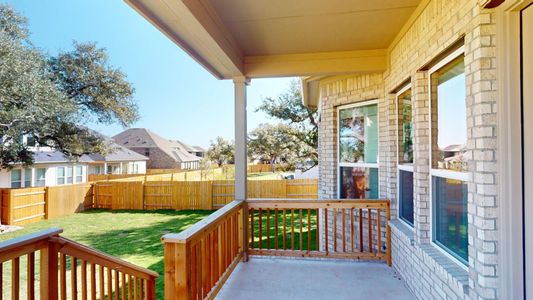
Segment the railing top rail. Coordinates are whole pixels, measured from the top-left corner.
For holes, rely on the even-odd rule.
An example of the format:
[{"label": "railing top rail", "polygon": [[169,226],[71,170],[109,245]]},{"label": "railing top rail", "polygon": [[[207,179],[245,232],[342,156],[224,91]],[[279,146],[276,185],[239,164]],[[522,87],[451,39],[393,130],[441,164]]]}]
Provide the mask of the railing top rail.
[{"label": "railing top rail", "polygon": [[50,228],[30,234],[28,234],[23,236],[0,242],[0,253],[12,250],[13,249],[21,247],[41,241],[50,239],[50,237],[57,236],[64,231],[58,228]]},{"label": "railing top rail", "polygon": [[375,199],[377,200],[369,199],[278,199],[262,199],[247,199],[246,202],[249,208],[385,208],[390,205],[390,200],[386,199]]},{"label": "railing top rail", "polygon": [[192,240],[199,235],[204,232],[208,230],[213,226],[224,219],[224,217],[231,213],[236,209],[240,209],[244,201],[240,200],[235,200],[231,202],[202,220],[196,223],[187,229],[178,234],[172,233],[166,234],[162,237],[162,241],[166,243],[185,243]]},{"label": "railing top rail", "polygon": [[63,237],[54,237],[49,240],[61,246],[58,250],[59,252],[74,256],[74,257],[95,263],[113,269],[123,271],[126,273],[142,278],[149,279],[150,277],[155,278],[159,276],[157,272],[138,266],[118,258],[109,255],[97,250]]}]

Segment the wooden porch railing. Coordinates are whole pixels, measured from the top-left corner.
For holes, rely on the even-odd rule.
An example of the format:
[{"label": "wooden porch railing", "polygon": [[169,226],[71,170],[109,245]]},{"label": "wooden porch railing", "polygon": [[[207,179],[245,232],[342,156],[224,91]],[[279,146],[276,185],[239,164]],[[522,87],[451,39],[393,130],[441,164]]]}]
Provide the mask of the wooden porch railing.
[{"label": "wooden porch railing", "polygon": [[[0,290],[0,300],[4,294],[4,283],[10,284],[11,299],[19,299],[20,295],[27,295],[26,299],[35,299],[36,293],[42,299],[105,299],[144,299],[151,300],[155,299],[155,280],[158,274],[150,270],[145,269],[113,257],[60,236],[62,229],[50,229],[0,243],[0,278],[3,274],[4,266],[11,269],[11,281],[2,281],[2,290]],[[26,272],[20,270],[22,264],[26,264]],[[37,292],[36,287],[37,281],[39,283]],[[25,285],[21,285],[21,281],[25,281]],[[20,289],[25,287],[25,291]]]},{"label": "wooden porch railing", "polygon": [[166,234],[162,239],[165,245],[165,299],[213,299],[241,259],[247,260],[248,255],[286,256],[384,260],[391,266],[391,233],[388,224],[390,217],[390,200],[311,200],[289,199],[250,199],[245,201],[234,201],[188,229],[178,234]]},{"label": "wooden porch railing", "polygon": [[212,299],[217,293],[241,259],[243,252],[243,222],[242,213],[245,205],[243,201],[234,201],[179,234],[165,234],[162,239],[165,245],[164,255],[165,271],[165,299]]}]

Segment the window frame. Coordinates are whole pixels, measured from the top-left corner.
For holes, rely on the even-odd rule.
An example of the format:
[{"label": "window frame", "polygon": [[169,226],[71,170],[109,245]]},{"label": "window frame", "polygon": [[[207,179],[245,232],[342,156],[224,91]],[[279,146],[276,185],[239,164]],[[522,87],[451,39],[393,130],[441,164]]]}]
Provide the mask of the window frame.
[{"label": "window frame", "polygon": [[[58,166],[60,167],[56,167],[56,184],[59,185],[65,185],[66,183],[66,167],[64,166]],[[63,169],[63,176],[60,177],[59,174],[59,170],[62,169]],[[59,180],[60,178],[63,179],[63,183],[59,183]]]},{"label": "window frame", "polygon": [[[428,76],[427,76],[429,107],[429,172],[429,187],[430,209],[430,216],[431,220],[430,225],[430,236],[431,234],[430,244],[439,251],[449,258],[464,270],[468,270],[469,260],[464,261],[446,247],[436,242],[436,217],[435,204],[433,185],[433,177],[457,180],[466,183],[470,182],[472,177],[470,172],[466,171],[455,171],[451,170],[434,168],[433,163],[433,138],[432,133],[433,129],[433,115],[432,117],[433,103],[432,74],[438,71],[458,58],[465,55],[465,49],[463,45],[451,53],[429,69],[427,72]],[[465,98],[465,106],[466,104],[466,96]]]},{"label": "window frame", "polygon": [[[399,117],[400,113],[399,104],[399,97],[411,89],[411,96],[412,94],[412,84],[409,82],[396,92],[395,98],[396,108],[396,142],[397,150],[396,148],[397,177],[397,186],[396,190],[397,204],[397,215],[399,220],[411,229],[415,230],[414,229],[414,179],[413,177],[413,224],[411,224],[405,220],[401,217],[400,184],[400,175],[401,171],[408,172],[412,172],[414,178],[414,156],[413,154],[413,163],[401,163],[400,152],[400,136],[399,132],[400,124]],[[413,103],[411,103],[411,115],[413,115]],[[413,120],[410,121],[413,123]]]},{"label": "window frame", "polygon": [[[337,174],[337,198],[341,200],[341,167],[364,168],[373,168],[377,169],[379,179],[379,171],[380,153],[379,149],[380,145],[379,126],[379,99],[370,99],[368,100],[364,100],[354,103],[336,106],[337,119],[336,122],[336,144],[337,148],[336,151],[337,159],[336,157],[337,168],[336,166]],[[376,163],[349,163],[340,161],[340,111],[346,109],[368,106],[372,105],[376,105],[377,111],[377,124],[378,128],[377,143],[377,154]],[[377,185],[378,189],[377,194],[379,199],[379,181]]]},{"label": "window frame", "polygon": [[[24,168],[24,186],[25,188],[32,187],[33,187],[33,168]],[[29,175],[29,181],[28,178],[28,173]],[[29,185],[26,184],[29,182]]]},{"label": "window frame", "polygon": [[[84,182],[83,177],[83,166],[81,165],[77,165],[73,167],[75,168],[74,169],[73,176],[75,180],[74,179],[74,183],[82,183]],[[79,176],[77,170],[81,170],[80,174]],[[79,180],[78,181],[78,176],[81,179]]]}]

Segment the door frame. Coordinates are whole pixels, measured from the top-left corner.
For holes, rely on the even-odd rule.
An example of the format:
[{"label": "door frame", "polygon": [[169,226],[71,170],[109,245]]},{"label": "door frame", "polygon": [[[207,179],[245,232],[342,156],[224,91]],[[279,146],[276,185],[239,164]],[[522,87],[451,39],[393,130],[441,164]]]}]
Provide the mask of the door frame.
[{"label": "door frame", "polygon": [[500,289],[500,299],[525,299],[524,272],[524,242],[523,202],[522,145],[521,102],[522,98],[521,83],[521,10],[533,3],[533,0],[508,0],[496,9],[497,47],[496,46],[497,64],[498,94],[499,102],[497,120],[498,118],[498,168],[501,180],[499,187],[499,217],[500,229],[499,247],[500,251],[499,262],[501,272]]}]

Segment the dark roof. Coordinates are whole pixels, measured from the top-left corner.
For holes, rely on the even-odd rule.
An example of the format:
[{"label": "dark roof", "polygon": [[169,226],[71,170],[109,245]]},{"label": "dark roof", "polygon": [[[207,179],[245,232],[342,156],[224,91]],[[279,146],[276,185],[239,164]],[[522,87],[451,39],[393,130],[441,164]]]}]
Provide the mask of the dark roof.
[{"label": "dark roof", "polygon": [[[64,154],[58,151],[37,151],[33,153],[34,162],[35,164],[56,163],[64,163],[71,162],[68,157]],[[84,155],[80,157],[80,158],[76,161],[85,163],[92,162],[90,158]]]},{"label": "dark roof", "polygon": [[145,128],[130,128],[114,136],[113,138],[116,143],[120,145],[131,149],[136,148],[157,148],[161,150],[178,162],[183,162],[198,161],[202,159],[187,152],[184,148],[184,143],[168,140]]}]

